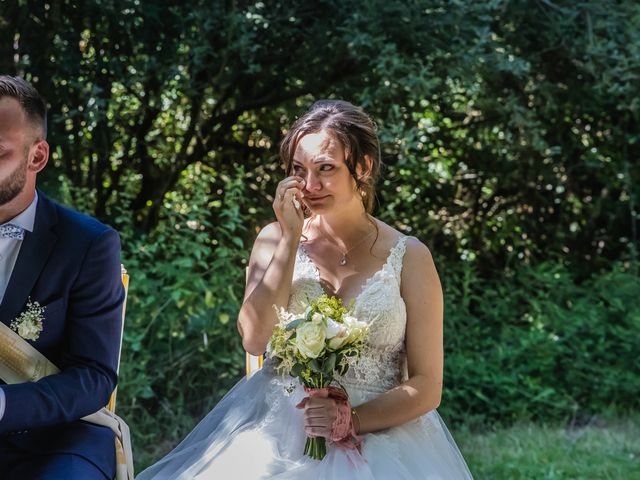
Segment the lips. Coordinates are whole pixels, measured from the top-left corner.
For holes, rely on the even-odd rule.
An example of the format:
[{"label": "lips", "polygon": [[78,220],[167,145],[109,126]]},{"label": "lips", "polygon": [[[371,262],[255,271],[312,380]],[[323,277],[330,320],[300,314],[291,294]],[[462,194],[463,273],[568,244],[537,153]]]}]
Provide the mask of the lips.
[{"label": "lips", "polygon": [[328,195],[320,196],[312,197],[314,196],[305,195],[304,199],[307,201],[312,202],[317,202],[322,200],[328,197]]}]

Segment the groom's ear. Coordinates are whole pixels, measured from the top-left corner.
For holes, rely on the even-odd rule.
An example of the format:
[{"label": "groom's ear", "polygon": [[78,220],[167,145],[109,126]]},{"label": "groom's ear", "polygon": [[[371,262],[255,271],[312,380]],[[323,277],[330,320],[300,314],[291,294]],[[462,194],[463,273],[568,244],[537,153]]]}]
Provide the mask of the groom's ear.
[{"label": "groom's ear", "polygon": [[36,173],[40,172],[45,167],[48,162],[49,156],[49,144],[43,139],[39,140],[32,145],[29,150],[28,167],[29,171]]}]

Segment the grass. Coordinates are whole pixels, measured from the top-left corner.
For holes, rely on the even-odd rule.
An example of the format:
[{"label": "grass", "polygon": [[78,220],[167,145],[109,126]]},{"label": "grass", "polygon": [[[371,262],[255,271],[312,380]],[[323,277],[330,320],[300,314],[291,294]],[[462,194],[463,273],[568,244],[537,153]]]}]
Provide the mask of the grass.
[{"label": "grass", "polygon": [[509,428],[485,433],[458,432],[455,438],[476,480],[522,480],[526,479],[547,480],[591,479],[629,480],[640,479],[640,417],[626,419],[598,420],[582,428],[568,428],[530,424],[517,425]]}]

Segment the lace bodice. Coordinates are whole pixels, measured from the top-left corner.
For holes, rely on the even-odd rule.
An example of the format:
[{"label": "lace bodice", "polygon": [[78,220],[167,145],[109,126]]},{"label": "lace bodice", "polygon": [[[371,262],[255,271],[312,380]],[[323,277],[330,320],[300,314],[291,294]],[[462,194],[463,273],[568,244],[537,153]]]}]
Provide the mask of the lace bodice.
[{"label": "lace bodice", "polygon": [[[367,347],[355,365],[352,365],[344,377],[338,379],[348,390],[352,388],[373,394],[378,394],[396,386],[407,378],[405,341],[406,319],[406,311],[405,304],[400,294],[400,283],[403,259],[406,248],[406,237],[402,236],[391,250],[385,263],[381,269],[368,278],[355,300],[354,311],[355,317],[370,324],[367,340]],[[324,293],[320,283],[319,271],[305,252],[301,245],[297,254],[288,308],[289,312],[302,313],[305,309],[309,299],[314,299]]]}]

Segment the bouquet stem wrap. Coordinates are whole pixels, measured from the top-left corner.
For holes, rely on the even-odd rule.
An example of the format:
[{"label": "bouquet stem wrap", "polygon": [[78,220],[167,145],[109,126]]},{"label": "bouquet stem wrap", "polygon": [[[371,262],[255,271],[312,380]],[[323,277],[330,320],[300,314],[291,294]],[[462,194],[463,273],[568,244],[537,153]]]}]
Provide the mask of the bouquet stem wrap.
[{"label": "bouquet stem wrap", "polygon": [[[344,390],[326,385],[320,388],[315,388],[305,387],[305,391],[310,397],[331,398],[335,400],[337,404],[337,417],[332,427],[330,440],[340,448],[360,450],[360,438],[356,435],[353,424],[351,420],[351,406],[346,393]],[[304,453],[309,457],[320,460],[326,455],[326,439],[323,437],[307,437]]]}]

